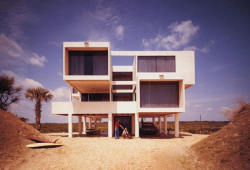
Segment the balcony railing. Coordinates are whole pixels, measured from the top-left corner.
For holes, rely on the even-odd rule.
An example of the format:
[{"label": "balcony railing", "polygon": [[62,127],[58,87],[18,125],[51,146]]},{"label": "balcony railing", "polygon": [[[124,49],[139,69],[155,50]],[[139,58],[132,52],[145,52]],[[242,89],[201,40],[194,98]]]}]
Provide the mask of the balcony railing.
[{"label": "balcony railing", "polygon": [[135,113],[136,111],[136,102],[134,101],[124,101],[120,102],[52,102],[52,114],[66,114],[70,113],[75,114],[84,114],[82,113],[92,114],[96,113],[98,114],[117,113]]}]

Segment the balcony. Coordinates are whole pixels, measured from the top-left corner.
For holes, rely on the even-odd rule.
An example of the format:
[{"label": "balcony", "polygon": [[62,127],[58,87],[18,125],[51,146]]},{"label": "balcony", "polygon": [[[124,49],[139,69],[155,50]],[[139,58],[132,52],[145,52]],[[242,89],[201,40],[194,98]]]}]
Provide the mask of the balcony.
[{"label": "balcony", "polygon": [[136,111],[136,102],[134,101],[123,101],[121,102],[52,102],[52,114],[66,114],[70,113],[75,114],[84,114],[82,113],[89,114],[98,114],[117,113],[123,114],[128,113],[135,113]]},{"label": "balcony", "polygon": [[147,114],[148,112],[149,114],[156,113],[180,113],[185,112],[185,107],[178,107],[166,108],[162,108],[158,107],[160,108],[140,108],[139,107],[138,112]]}]

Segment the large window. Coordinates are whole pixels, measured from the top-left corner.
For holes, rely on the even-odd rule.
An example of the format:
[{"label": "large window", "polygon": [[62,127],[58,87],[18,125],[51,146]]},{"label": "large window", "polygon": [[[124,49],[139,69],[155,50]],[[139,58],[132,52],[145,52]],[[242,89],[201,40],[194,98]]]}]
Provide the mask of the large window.
[{"label": "large window", "polygon": [[175,64],[175,56],[138,56],[138,72],[174,72],[176,71]]},{"label": "large window", "polygon": [[108,51],[69,51],[69,75],[107,75],[108,73]]},{"label": "large window", "polygon": [[172,107],[178,107],[179,105],[179,82],[140,82],[140,107],[150,108],[154,108],[159,107],[157,108]]},{"label": "large window", "polygon": [[81,96],[81,101],[109,101],[110,99],[109,97],[109,93],[82,93]]}]

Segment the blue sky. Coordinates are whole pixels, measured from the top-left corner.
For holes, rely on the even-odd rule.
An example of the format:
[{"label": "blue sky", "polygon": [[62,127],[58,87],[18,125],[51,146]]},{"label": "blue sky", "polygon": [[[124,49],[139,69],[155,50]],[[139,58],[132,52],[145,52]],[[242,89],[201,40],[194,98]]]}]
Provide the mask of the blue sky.
[{"label": "blue sky", "polygon": [[[12,1],[0,1],[0,74],[6,74],[15,77],[17,85],[22,85],[24,88],[42,86],[52,91],[55,96],[54,101],[63,101],[68,100],[68,86],[62,79],[62,41],[110,41],[112,50],[195,50],[196,56],[196,85],[186,91],[186,112],[180,116],[180,120],[199,120],[200,114],[204,120],[226,120],[222,112],[232,107],[237,99],[241,98],[249,101],[250,93],[250,16],[250,2],[232,0],[190,1],[180,0],[170,1],[166,0],[138,1],[132,0],[124,1],[116,0],[112,1],[102,0],[67,1],[63,0],[44,1],[12,0]],[[11,106],[11,110],[20,116],[28,117],[32,123],[34,118],[33,104],[25,99]],[[52,116],[50,104],[43,104],[42,122],[67,122],[66,117]]]}]

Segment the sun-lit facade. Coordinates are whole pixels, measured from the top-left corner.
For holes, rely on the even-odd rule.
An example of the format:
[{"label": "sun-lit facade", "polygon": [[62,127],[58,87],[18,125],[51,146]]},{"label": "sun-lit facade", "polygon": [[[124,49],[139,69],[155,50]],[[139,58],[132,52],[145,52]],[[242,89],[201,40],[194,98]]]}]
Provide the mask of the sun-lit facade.
[{"label": "sun-lit facade", "polygon": [[[63,79],[67,82],[70,87],[69,101],[52,103],[52,114],[63,115],[68,116],[69,137],[72,137],[72,116],[78,116],[80,125],[83,123],[83,131],[86,132],[86,117],[88,120],[106,118],[108,125],[108,137],[112,137],[114,132],[114,123],[116,119],[123,119],[130,133],[136,137],[140,137],[140,121],[145,118],[152,118],[153,123],[155,118],[164,119],[165,126],[162,130],[161,120],[158,126],[160,132],[166,133],[167,129],[167,118],[171,116],[175,117],[175,136],[179,137],[179,113],[185,112],[185,90],[195,84],[195,60],[193,51],[111,51],[109,42],[64,42],[63,47]],[[112,66],[112,57],[133,57],[133,64],[128,66]]]}]

